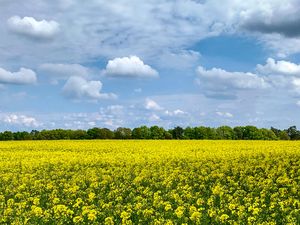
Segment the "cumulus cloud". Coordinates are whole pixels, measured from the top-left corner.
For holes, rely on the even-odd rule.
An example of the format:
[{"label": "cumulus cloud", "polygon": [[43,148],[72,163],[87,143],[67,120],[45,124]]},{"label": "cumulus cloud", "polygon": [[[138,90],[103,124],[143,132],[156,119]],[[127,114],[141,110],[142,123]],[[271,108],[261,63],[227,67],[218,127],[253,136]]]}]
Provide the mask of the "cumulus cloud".
[{"label": "cumulus cloud", "polygon": [[196,79],[196,83],[199,85],[206,96],[216,98],[235,98],[236,91],[247,90],[263,89],[268,87],[269,85],[264,78],[256,74],[248,72],[247,73],[243,72],[229,72],[225,70],[218,68],[214,68],[210,70],[207,70],[200,65],[197,69],[197,73],[198,77]]},{"label": "cumulus cloud", "polygon": [[158,115],[154,114],[153,114],[149,117],[149,121],[152,122],[156,122],[161,120],[161,119]]},{"label": "cumulus cloud", "polygon": [[202,79],[209,82],[213,82],[217,84],[217,86],[222,86],[225,88],[249,89],[261,88],[265,88],[267,84],[265,82],[263,78],[258,76],[258,75],[252,73],[236,72],[229,72],[222,69],[216,68],[210,69],[212,70],[207,70],[204,68],[200,66],[197,70],[198,76]]},{"label": "cumulus cloud", "polygon": [[287,61],[282,60],[280,61],[275,61],[274,59],[270,58],[269,58],[266,63],[265,65],[257,65],[257,71],[263,74],[268,75],[283,75],[300,76],[300,65]]},{"label": "cumulus cloud", "polygon": [[52,82],[55,83],[59,80],[66,80],[71,77],[73,76],[82,77],[86,78],[89,74],[89,69],[79,64],[58,64],[50,63],[47,63],[40,65],[39,69],[41,73],[47,75]]},{"label": "cumulus cloud", "polygon": [[218,111],[215,113],[219,116],[227,118],[232,118],[233,116],[234,115],[228,112],[222,112]]},{"label": "cumulus cloud", "polygon": [[115,94],[111,93],[101,93],[102,85],[101,81],[88,81],[82,77],[78,77],[74,76],[69,78],[63,88],[63,94],[67,97],[75,99],[85,99],[85,98],[94,100],[109,99],[116,99],[117,97]]},{"label": "cumulus cloud", "polygon": [[13,114],[9,114],[2,117],[2,121],[10,125],[24,126],[29,127],[38,127],[42,124],[36,120],[36,118],[24,115]]},{"label": "cumulus cloud", "polygon": [[[191,53],[188,49],[207,38],[224,34],[240,34],[247,30],[247,34],[255,33],[255,37],[261,40],[269,47],[284,54],[300,51],[299,45],[291,44],[291,39],[300,39],[291,33],[288,37],[281,34],[286,32],[278,32],[279,29],[271,28],[280,36],[275,42],[273,33],[271,33],[272,40],[269,36],[269,32],[258,32],[254,29],[249,28],[249,24],[258,24],[264,22],[273,26],[295,24],[299,17],[299,9],[297,0],[278,1],[260,0],[245,1],[239,0],[234,1],[226,0],[220,5],[218,0],[203,1],[187,0],[168,1],[154,0],[148,2],[133,0],[127,3],[121,0],[111,1],[89,1],[83,5],[76,1],[67,0],[61,1],[51,1],[41,0],[39,5],[33,0],[22,2],[7,1],[0,10],[1,18],[5,20],[15,13],[21,10],[35,16],[37,12],[43,12],[44,16],[60,22],[64,32],[54,41],[53,45],[41,45],[37,43],[31,43],[31,46],[24,46],[24,42],[19,40],[14,42],[18,50],[12,51],[8,46],[11,42],[11,38],[5,30],[1,35],[0,48],[10,49],[9,56],[24,55],[30,53],[27,57],[38,61],[47,52],[48,61],[61,60],[70,60],[80,63],[100,57],[111,58],[133,54],[141,56],[155,65],[180,68],[193,66],[199,55]],[[17,18],[18,24],[18,31],[27,24],[37,24],[37,20],[31,17]],[[21,29],[22,34],[38,36],[44,28],[33,29],[32,27],[45,27],[41,26],[31,25],[29,29]],[[289,31],[300,30],[293,27],[292,25]],[[25,18],[31,18],[30,22],[26,22]],[[30,5],[35,5],[34,10]],[[45,20],[46,24],[51,22]],[[46,34],[41,36],[50,36]]]},{"label": "cumulus cloud", "polygon": [[293,78],[291,82],[291,89],[295,94],[300,95],[300,78]]},{"label": "cumulus cloud", "polygon": [[9,18],[7,22],[10,29],[12,31],[15,33],[23,35],[30,37],[42,39],[46,39],[53,38],[55,35],[59,30],[59,25],[56,21],[50,20],[51,21],[43,20],[39,21],[32,17],[24,17],[22,18],[18,16],[12,16],[14,17]]},{"label": "cumulus cloud", "polygon": [[109,105],[111,106],[107,106],[106,111],[110,114],[117,115],[121,115],[123,113],[124,107],[125,106],[119,105]]},{"label": "cumulus cloud", "polygon": [[0,83],[7,84],[16,84],[21,85],[32,84],[36,83],[37,79],[36,73],[30,69],[22,68],[17,72],[11,72],[6,70],[2,68],[0,68]]},{"label": "cumulus cloud", "polygon": [[299,83],[300,77],[300,65],[292,62],[282,60],[278,61],[275,60],[271,58],[269,58],[266,63],[265,65],[257,65],[256,68],[257,72],[263,75],[265,80],[271,85],[275,88],[279,89],[277,88],[285,89],[292,93],[296,94],[300,94],[300,81]]},{"label": "cumulus cloud", "polygon": [[104,72],[105,75],[113,77],[127,77],[138,78],[136,77],[145,78],[158,77],[158,72],[152,68],[148,65],[144,64],[144,63],[139,57],[135,56],[129,56],[131,57],[116,58],[112,60],[109,60],[109,61]]},{"label": "cumulus cloud", "polygon": [[168,110],[167,109],[164,113],[169,116],[180,116],[188,114],[187,113],[179,109],[177,109],[173,111]]},{"label": "cumulus cloud", "polygon": [[145,109],[150,110],[157,110],[155,111],[163,110],[163,106],[162,108],[158,103],[153,100],[149,98],[148,97],[145,101]]},{"label": "cumulus cloud", "polygon": [[264,1],[258,4],[256,8],[251,8],[243,12],[242,15],[243,22],[242,23],[242,27],[248,30],[253,32],[257,32],[265,34],[272,34],[277,33],[287,37],[296,37],[300,35],[300,29],[299,25],[300,19],[299,13],[300,13],[299,7],[297,7],[298,1],[294,0],[290,0],[287,2],[274,1],[270,2]]},{"label": "cumulus cloud", "polygon": [[[282,1],[276,0],[272,1],[264,0],[260,1],[249,1],[244,6],[246,7],[238,14],[239,20],[236,32],[234,33],[239,33],[245,31],[248,35],[252,35],[259,40],[268,48],[274,51],[278,57],[286,57],[291,54],[298,53],[300,49],[299,45],[300,41],[300,29],[299,24],[300,20],[300,16],[299,0],[293,0]],[[242,1],[238,2],[242,4]]]}]

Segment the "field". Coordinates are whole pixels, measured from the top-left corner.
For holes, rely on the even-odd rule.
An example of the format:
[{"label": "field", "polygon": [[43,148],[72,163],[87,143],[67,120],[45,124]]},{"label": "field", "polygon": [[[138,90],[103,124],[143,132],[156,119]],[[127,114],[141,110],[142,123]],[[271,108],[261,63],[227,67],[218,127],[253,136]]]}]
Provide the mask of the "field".
[{"label": "field", "polygon": [[265,141],[29,141],[25,142],[0,142],[0,224],[194,224],[300,224],[300,142]]}]

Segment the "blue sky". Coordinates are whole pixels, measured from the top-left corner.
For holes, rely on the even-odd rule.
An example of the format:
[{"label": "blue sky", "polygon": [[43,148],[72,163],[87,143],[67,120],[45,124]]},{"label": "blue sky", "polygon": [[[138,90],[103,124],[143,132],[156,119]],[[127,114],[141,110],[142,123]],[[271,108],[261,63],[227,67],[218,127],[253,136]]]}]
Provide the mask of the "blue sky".
[{"label": "blue sky", "polygon": [[300,9],[297,0],[278,1],[280,0],[223,1],[211,0],[151,0],[147,1],[131,0],[106,1],[102,0],[81,1],[73,0],[33,1],[1,0],[0,5],[0,130],[20,130],[65,128],[78,129],[87,129],[94,126],[114,129],[120,126],[133,127],[144,125],[157,125],[169,128],[179,125],[188,126],[255,125],[259,127],[271,127],[286,128],[292,125],[300,125]]}]

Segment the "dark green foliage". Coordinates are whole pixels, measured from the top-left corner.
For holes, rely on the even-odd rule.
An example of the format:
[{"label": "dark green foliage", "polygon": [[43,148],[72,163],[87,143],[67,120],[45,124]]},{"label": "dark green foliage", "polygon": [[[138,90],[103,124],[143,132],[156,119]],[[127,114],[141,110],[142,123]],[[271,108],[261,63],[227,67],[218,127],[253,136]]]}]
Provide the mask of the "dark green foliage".
[{"label": "dark green foliage", "polygon": [[92,139],[155,139],[159,140],[164,139],[188,139],[192,140],[194,139],[199,140],[203,139],[212,140],[300,140],[300,132],[294,125],[285,130],[282,130],[271,127],[271,129],[260,128],[260,129],[254,126],[239,126],[232,128],[228,126],[223,126],[216,128],[206,127],[202,126],[198,127],[189,127],[183,128],[179,126],[169,130],[165,130],[163,127],[155,126],[150,127],[142,126],[133,129],[122,127],[120,127],[113,131],[107,128],[99,128],[95,127],[87,130],[66,130],[62,129],[48,130],[40,130],[42,131],[32,130],[30,133],[25,131],[21,132],[14,132],[8,131],[0,132],[0,140],[4,141],[11,140],[54,140],[71,139],[75,140]]},{"label": "dark green foliage", "polygon": [[172,133],[173,139],[183,139],[184,135],[183,137],[184,133],[184,129],[181,127],[178,126],[176,127],[171,131]]},{"label": "dark green foliage", "polygon": [[114,137],[114,132],[113,132],[107,128],[95,128],[97,127],[90,129],[87,131],[87,135],[89,139],[113,139]]},{"label": "dark green foliage", "polygon": [[223,139],[230,140],[234,139],[235,135],[234,132],[232,128],[228,126],[222,126],[218,128],[217,127],[216,131],[218,138],[219,139]]},{"label": "dark green foliage", "polygon": [[116,128],[118,129],[114,131],[114,138],[117,139],[131,139],[132,137],[132,132],[130,128],[126,128],[120,127],[118,128]]},{"label": "dark green foliage", "polygon": [[300,131],[298,130],[297,130],[296,126],[291,126],[291,127],[286,130],[285,130],[292,141],[293,140],[300,140]]}]

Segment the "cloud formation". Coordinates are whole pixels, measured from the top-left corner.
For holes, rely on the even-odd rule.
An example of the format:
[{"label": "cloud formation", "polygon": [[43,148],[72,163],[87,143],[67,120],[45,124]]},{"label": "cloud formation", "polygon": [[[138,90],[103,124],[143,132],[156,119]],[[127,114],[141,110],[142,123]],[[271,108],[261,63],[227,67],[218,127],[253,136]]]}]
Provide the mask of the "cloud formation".
[{"label": "cloud formation", "polygon": [[264,34],[273,34],[277,33],[288,38],[299,37],[300,33],[300,29],[299,25],[300,19],[300,10],[297,6],[298,2],[297,0],[290,0],[286,2],[278,1],[267,2],[269,1],[262,1],[258,3],[256,7],[250,8],[242,13],[242,27],[252,32],[258,32]]},{"label": "cloud formation", "polygon": [[46,39],[53,38],[59,30],[59,25],[56,21],[50,20],[51,21],[43,20],[39,21],[32,17],[24,17],[22,18],[18,16],[14,16],[9,18],[7,22],[9,27],[12,32],[30,37],[41,39]]},{"label": "cloud formation", "polygon": [[0,83],[5,84],[12,84],[23,85],[32,84],[36,83],[37,79],[36,73],[33,71],[29,69],[23,68],[19,68],[21,69],[17,72],[11,72],[6,70],[2,68],[0,68]]},{"label": "cloud formation", "polygon": [[1,120],[5,123],[15,126],[17,125],[18,126],[33,127],[35,128],[40,126],[42,124],[36,120],[36,118],[30,116],[15,114],[8,114],[6,115],[1,115]]},{"label": "cloud formation", "polygon": [[207,70],[200,65],[197,69],[197,75],[196,82],[200,87],[204,93],[207,97],[220,98],[234,98],[236,94],[236,91],[246,90],[263,89],[268,87],[268,83],[266,82],[264,78],[256,74],[248,72],[249,73],[241,72],[229,72],[225,70],[218,68],[214,68]]},{"label": "cloud formation", "polygon": [[81,77],[79,77],[74,76],[69,78],[63,88],[63,94],[67,97],[80,100],[81,99],[95,100],[108,99],[115,99],[118,97],[114,94],[110,93],[101,93],[102,85],[101,81],[88,81]]},{"label": "cloud formation", "polygon": [[215,113],[219,116],[227,118],[232,118],[233,116],[234,115],[228,112],[222,112],[218,111]]},{"label": "cloud formation", "polygon": [[262,74],[267,75],[279,75],[296,76],[300,76],[300,65],[287,61],[282,60],[278,61],[277,61],[272,58],[268,58],[266,64],[264,65],[257,65],[257,71]]},{"label": "cloud formation", "polygon": [[50,63],[46,63],[41,65],[40,64],[39,70],[41,73],[47,75],[50,80],[54,83],[57,83],[58,80],[66,80],[72,76],[82,77],[87,78],[90,72],[89,69],[79,64],[58,64]]},{"label": "cloud formation", "polygon": [[158,77],[158,72],[148,65],[144,64],[144,63],[139,57],[135,56],[129,56],[131,57],[116,58],[112,60],[109,60],[109,61],[104,72],[105,75],[113,77],[119,77],[144,78],[153,78]]},{"label": "cloud formation", "polygon": [[162,108],[158,103],[153,100],[149,98],[148,97],[145,101],[145,109],[150,110],[154,110],[156,111],[163,110],[163,106]]},{"label": "cloud formation", "polygon": [[[31,37],[42,38],[54,37],[61,27],[62,32],[57,39],[53,40],[53,45],[41,45],[35,43],[17,50],[24,54],[30,50],[33,54],[28,58],[35,57],[36,61],[48,51],[48,61],[53,61],[58,59],[81,63],[88,59],[93,59],[101,57],[112,58],[128,55],[138,55],[155,66],[180,67],[178,68],[189,67],[198,58],[198,54],[193,54],[190,50],[194,45],[207,38],[227,34],[242,34],[246,29],[247,34],[253,35],[267,46],[282,55],[287,55],[291,53],[300,52],[299,41],[295,26],[299,20],[299,12],[298,1],[294,0],[280,1],[259,0],[247,1],[238,0],[234,1],[226,0],[220,5],[218,0],[204,1],[186,0],[168,1],[153,0],[149,2],[134,0],[127,2],[120,0],[112,1],[90,1],[83,5],[79,2],[67,0],[61,1],[51,1],[41,0],[41,4],[36,5],[35,1],[29,0],[25,2],[8,1],[1,7],[0,12],[4,21],[10,17],[8,25],[12,31]],[[9,34],[4,32],[0,42],[0,47],[7,46],[10,42]],[[20,14],[25,11],[30,16],[22,18],[17,16],[11,18],[11,15]],[[260,31],[263,23],[273,28],[268,28],[266,32]],[[53,20],[36,20],[42,16],[36,11],[41,12],[43,16]],[[11,51],[9,55],[15,55],[16,51]],[[288,31],[280,31],[281,27],[285,28]],[[31,9],[34,3],[36,10]],[[295,31],[296,34],[288,34]]]}]

